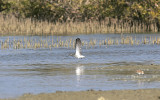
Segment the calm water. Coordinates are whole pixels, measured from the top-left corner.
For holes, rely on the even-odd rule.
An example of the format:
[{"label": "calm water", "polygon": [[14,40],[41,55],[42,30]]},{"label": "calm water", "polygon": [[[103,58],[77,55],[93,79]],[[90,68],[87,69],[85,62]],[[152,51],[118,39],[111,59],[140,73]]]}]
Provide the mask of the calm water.
[{"label": "calm water", "polygon": [[[109,90],[130,89],[153,88],[160,88],[160,81],[156,81],[141,80],[145,78],[160,77],[157,73],[156,75],[152,74],[142,75],[137,76],[137,75],[133,73],[123,72],[123,70],[118,70],[123,73],[109,73],[109,70],[104,70],[105,67],[116,65],[141,65],[156,64],[160,64],[160,45],[154,45],[150,44],[144,45],[145,44],[136,45],[130,46],[132,45],[123,45],[116,45],[106,46],[100,46],[96,45],[95,48],[86,49],[85,47],[82,47],[82,54],[86,56],[84,59],[76,59],[73,55],[75,51],[74,49],[66,48],[57,48],[47,49],[43,48],[34,50],[35,49],[21,49],[17,50],[13,49],[0,50],[0,98],[16,97],[21,95],[25,93],[35,93],[33,94],[42,93],[49,93],[57,91],[76,91],[92,89],[97,90]],[[61,39],[64,40],[71,38],[75,39],[78,37],[85,41],[89,41],[89,39],[103,40],[106,38],[119,38],[120,40],[121,34],[110,34],[102,35],[87,35],[65,36],[61,36]],[[146,37],[149,39],[150,36],[160,37],[159,34],[126,34],[124,35],[136,37],[136,39],[141,41],[142,37]],[[37,39],[41,38],[45,39],[49,39],[53,36],[41,37],[43,36],[35,36],[29,37],[29,36],[25,38],[35,38]],[[13,38],[17,39],[24,38],[23,36],[18,36],[14,37],[10,36],[9,38],[13,41]],[[4,40],[9,37],[1,37],[0,36],[0,40]],[[56,35],[54,38],[56,39]]]}]

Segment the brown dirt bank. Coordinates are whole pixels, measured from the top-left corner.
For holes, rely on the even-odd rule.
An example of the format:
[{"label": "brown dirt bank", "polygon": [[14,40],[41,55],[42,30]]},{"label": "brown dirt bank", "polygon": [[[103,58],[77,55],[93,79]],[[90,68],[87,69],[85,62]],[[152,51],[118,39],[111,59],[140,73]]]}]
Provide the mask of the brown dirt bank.
[{"label": "brown dirt bank", "polygon": [[26,94],[16,99],[13,100],[160,100],[160,89],[140,89],[138,90],[120,90],[104,91],[91,91],[93,90],[88,91],[72,92],[64,92],[48,93],[49,94],[44,93],[36,95],[30,94]]}]

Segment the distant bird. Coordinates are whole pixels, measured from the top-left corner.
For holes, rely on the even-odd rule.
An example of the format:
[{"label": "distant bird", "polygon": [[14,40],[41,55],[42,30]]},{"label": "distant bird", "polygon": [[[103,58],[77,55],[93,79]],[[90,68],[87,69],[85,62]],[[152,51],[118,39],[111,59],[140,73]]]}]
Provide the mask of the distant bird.
[{"label": "distant bird", "polygon": [[81,44],[82,46],[80,38],[77,38],[75,44],[76,51],[75,56],[77,58],[84,58],[86,56],[81,55],[80,51],[81,49]]},{"label": "distant bird", "polygon": [[144,71],[140,70],[136,70],[136,73],[139,75],[144,75]]}]

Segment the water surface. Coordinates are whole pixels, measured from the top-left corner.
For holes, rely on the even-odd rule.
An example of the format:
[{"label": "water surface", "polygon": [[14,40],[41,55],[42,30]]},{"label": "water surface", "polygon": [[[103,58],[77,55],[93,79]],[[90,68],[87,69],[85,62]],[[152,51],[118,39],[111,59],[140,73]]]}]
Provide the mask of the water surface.
[{"label": "water surface", "polygon": [[[75,50],[70,48],[63,47],[48,49],[50,48],[30,49],[1,49],[0,52],[0,98],[16,97],[21,95],[25,93],[35,93],[33,94],[42,93],[49,93],[57,91],[78,91],[91,89],[98,90],[108,90],[131,89],[154,88],[160,88],[159,84],[160,80],[156,80],[156,78],[160,78],[160,74],[150,73],[151,74],[138,75],[132,70],[126,70],[104,69],[113,66],[139,65],[160,64],[160,46],[156,44],[155,45],[151,44],[127,45],[121,45],[123,44],[115,45],[108,45],[106,49],[106,45],[102,45],[101,48],[98,44],[93,48],[88,48],[87,50],[85,46],[82,47],[82,54],[86,56],[84,59],[78,59],[73,56]],[[85,41],[89,41],[89,39],[103,40],[107,38],[116,38],[120,40],[121,34],[94,34],[92,35],[87,35],[65,36],[61,36],[61,39],[65,41],[70,38],[76,39],[78,37]],[[150,38],[150,36],[159,37],[159,34],[123,34],[129,36],[136,37],[137,40],[142,41],[142,37]],[[33,38],[37,39],[42,38],[43,40],[52,38],[52,36],[31,36],[25,36],[25,38]],[[9,36],[10,40],[24,38],[24,36]],[[9,37],[0,37],[2,41]],[[56,40],[57,36],[54,36],[55,41]]]}]

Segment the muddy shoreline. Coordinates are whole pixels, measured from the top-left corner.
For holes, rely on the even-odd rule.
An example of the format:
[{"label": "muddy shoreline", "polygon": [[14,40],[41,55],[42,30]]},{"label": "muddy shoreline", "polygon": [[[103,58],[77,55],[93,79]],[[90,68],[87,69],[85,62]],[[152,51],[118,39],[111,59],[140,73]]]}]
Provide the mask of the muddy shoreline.
[{"label": "muddy shoreline", "polygon": [[[55,93],[43,93],[35,95],[33,94],[24,94],[23,96],[13,99],[8,99],[11,100],[160,100],[160,89],[141,89],[137,90],[120,90],[104,91],[98,91],[90,90],[86,91],[72,92],[66,92],[58,91]],[[4,100],[5,99],[0,99],[0,100]]]}]

